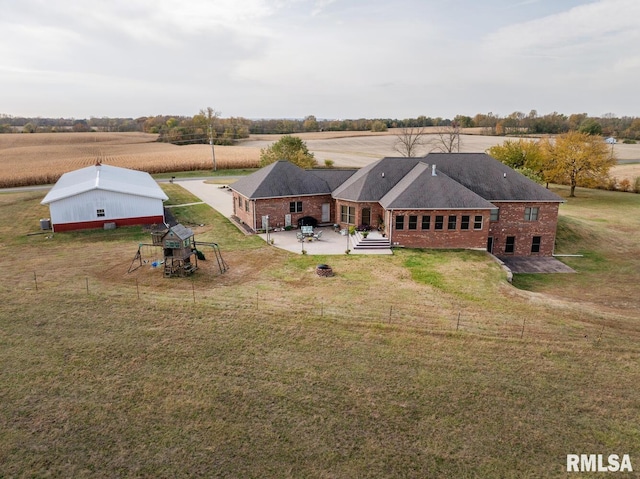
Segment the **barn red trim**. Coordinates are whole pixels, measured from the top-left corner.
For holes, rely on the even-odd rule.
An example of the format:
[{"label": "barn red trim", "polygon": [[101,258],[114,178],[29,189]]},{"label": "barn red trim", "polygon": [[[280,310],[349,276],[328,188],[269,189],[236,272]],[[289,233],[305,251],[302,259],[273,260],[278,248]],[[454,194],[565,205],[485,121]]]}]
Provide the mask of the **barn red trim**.
[{"label": "barn red trim", "polygon": [[104,223],[115,223],[117,227],[148,224],[160,224],[164,223],[164,218],[161,214],[154,216],[150,216],[129,218],[109,219],[81,222],[53,224],[52,228],[54,232],[61,232],[87,229],[104,228]]}]

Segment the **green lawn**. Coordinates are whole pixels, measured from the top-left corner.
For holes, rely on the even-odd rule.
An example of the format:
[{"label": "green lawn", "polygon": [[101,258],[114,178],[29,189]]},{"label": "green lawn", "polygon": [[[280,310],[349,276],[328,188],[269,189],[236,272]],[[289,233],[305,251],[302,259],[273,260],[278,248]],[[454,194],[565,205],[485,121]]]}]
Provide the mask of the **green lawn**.
[{"label": "green lawn", "polygon": [[[640,195],[581,190],[562,207],[557,251],[585,256],[565,260],[579,272],[574,275],[516,275],[511,287],[499,267],[480,252],[399,250],[392,256],[355,256],[313,257],[288,254],[243,233],[205,206],[175,208],[178,218],[195,229],[198,241],[217,241],[231,270],[221,275],[209,259],[191,279],[163,279],[161,271],[146,265],[130,275],[126,272],[140,242],[148,241],[140,227],[67,234],[27,236],[47,214],[37,193],[0,194],[0,264],[7,275],[0,288],[0,477],[442,477],[515,478],[564,477],[567,453],[630,454],[635,471],[640,470],[640,326],[636,312],[639,240],[625,231],[637,228]],[[176,185],[165,185],[174,205],[193,199]],[[333,278],[316,277],[315,264],[329,262],[337,275]]]}]

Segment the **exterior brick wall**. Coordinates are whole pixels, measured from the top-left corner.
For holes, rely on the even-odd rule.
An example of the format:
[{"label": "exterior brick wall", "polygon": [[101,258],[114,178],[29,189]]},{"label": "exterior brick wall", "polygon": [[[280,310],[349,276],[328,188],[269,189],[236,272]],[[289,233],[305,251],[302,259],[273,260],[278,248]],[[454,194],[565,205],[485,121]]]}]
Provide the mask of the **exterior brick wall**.
[{"label": "exterior brick wall", "polygon": [[[329,203],[330,218],[329,223],[335,222],[333,202],[331,195],[304,196],[280,198],[260,199],[248,202],[249,206],[249,211],[246,210],[247,199],[234,192],[234,211],[236,216],[255,231],[266,227],[262,223],[262,217],[268,215],[269,219],[270,227],[285,227],[285,215],[291,215],[291,225],[296,226],[299,219],[306,216],[310,216],[316,219],[320,224],[322,219],[322,204]],[[302,212],[290,212],[290,202],[302,202]],[[242,206],[238,207],[240,199]]]},{"label": "exterior brick wall", "polygon": [[[384,218],[384,210],[378,202],[355,202],[340,200],[335,200],[335,207],[336,223],[345,228],[350,225],[360,226],[364,223],[362,211],[365,207],[370,209],[370,220],[369,225],[373,228],[377,228],[380,222],[380,218]],[[348,223],[342,221],[341,214],[341,208],[343,205],[355,208],[355,222],[347,224]]]},{"label": "exterior brick wall", "polygon": [[[486,248],[489,228],[489,220],[490,214],[489,210],[398,210],[389,215],[391,223],[387,225],[387,230],[390,234],[390,238],[392,245],[421,248],[455,248],[482,249]],[[425,214],[431,216],[430,227],[427,231],[422,229],[422,218]],[[412,214],[417,216],[417,229],[409,230],[409,218]],[[462,215],[469,216],[469,230],[461,230]],[[402,230],[396,229],[396,216],[404,216],[404,226]],[[443,229],[439,230],[435,229],[436,216],[443,216]],[[474,222],[475,216],[482,216],[482,229],[474,229]],[[456,216],[456,229],[448,229],[449,216]]]},{"label": "exterior brick wall", "polygon": [[[321,222],[323,203],[330,203],[330,223],[340,224],[343,228],[348,225],[340,220],[341,205],[355,207],[355,225],[362,225],[362,208],[371,208],[371,226],[375,228],[379,225],[379,216],[383,218],[386,225],[385,231],[390,238],[393,245],[421,248],[461,248],[486,249],[491,237],[493,254],[497,255],[532,256],[552,256],[554,249],[559,203],[531,202],[493,202],[499,209],[499,221],[490,221],[490,212],[486,210],[420,210],[386,211],[377,203],[360,203],[332,199],[330,195],[304,196],[285,198],[276,198],[250,201],[235,192],[233,196],[235,216],[254,230],[263,229],[262,216],[269,215],[271,227],[283,227],[285,223],[285,216],[291,213],[291,224],[295,226],[302,216],[311,216]],[[531,221],[524,220],[526,207],[538,208],[538,219]],[[405,215],[404,230],[395,230],[395,219],[396,215]],[[290,202],[303,202],[302,212],[290,213]],[[422,215],[431,215],[430,230],[422,230]],[[475,215],[483,216],[482,230],[474,230],[473,225]],[[505,248],[509,236],[515,237],[513,253],[506,253]],[[409,215],[418,216],[417,230],[409,230]],[[461,230],[462,215],[470,215],[470,225],[468,230]],[[457,216],[456,227],[453,231],[448,229],[448,218],[451,214]],[[443,230],[435,230],[435,220],[438,215],[444,216]],[[540,237],[539,252],[532,252],[533,237]],[[243,204],[239,208],[239,199]]]},{"label": "exterior brick wall", "polygon": [[[554,249],[559,203],[508,203],[494,202],[495,206],[499,207],[499,220],[490,223],[489,236],[493,238],[493,254],[498,255],[512,254],[516,256],[552,256]],[[538,219],[531,221],[524,220],[526,207],[538,207]],[[514,253],[509,253],[504,252],[508,236],[515,237]],[[531,251],[534,236],[541,236],[540,251],[536,253]]]},{"label": "exterior brick wall", "polygon": [[255,230],[253,222],[253,214],[254,204],[245,197],[241,195],[234,191],[233,194],[233,199],[234,203],[233,207],[234,215],[243,223]]}]

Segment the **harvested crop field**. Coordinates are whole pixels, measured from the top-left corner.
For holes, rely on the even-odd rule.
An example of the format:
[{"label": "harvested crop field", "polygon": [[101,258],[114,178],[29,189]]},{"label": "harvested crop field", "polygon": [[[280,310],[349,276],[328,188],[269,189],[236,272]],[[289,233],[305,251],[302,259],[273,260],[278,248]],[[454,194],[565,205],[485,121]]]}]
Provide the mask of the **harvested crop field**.
[{"label": "harvested crop field", "polygon": [[[0,134],[0,187],[18,186],[34,184],[46,184],[55,182],[63,173],[87,166],[99,161],[112,165],[146,171],[150,173],[212,169],[212,154],[210,145],[194,145],[180,146],[156,142],[157,135],[138,133],[44,133],[40,134]],[[255,167],[259,159],[260,149],[250,146],[215,146],[217,167],[221,169]]]},{"label": "harvested crop field", "polygon": [[[142,170],[153,173],[212,169],[212,153],[209,145],[194,145],[180,146],[156,142],[157,135],[141,133],[64,133],[0,134],[0,187],[6,187],[53,183],[64,173],[101,161],[112,165]],[[361,167],[386,156],[399,156],[394,146],[398,129],[380,133],[364,132],[318,132],[298,134],[306,143],[321,165],[327,160],[332,160],[337,167]],[[253,135],[248,139],[239,141],[235,146],[215,146],[216,162],[218,169],[249,168],[258,166],[260,151],[279,139],[283,135]],[[615,156],[623,163],[612,170],[612,175],[621,180],[626,178],[633,182],[634,178],[640,175],[640,145],[615,144],[613,148]],[[465,131],[460,140],[460,152],[483,152],[490,147],[505,141],[505,137],[485,136]],[[418,154],[426,154],[436,147],[437,135],[431,132],[427,139],[428,143]]]}]

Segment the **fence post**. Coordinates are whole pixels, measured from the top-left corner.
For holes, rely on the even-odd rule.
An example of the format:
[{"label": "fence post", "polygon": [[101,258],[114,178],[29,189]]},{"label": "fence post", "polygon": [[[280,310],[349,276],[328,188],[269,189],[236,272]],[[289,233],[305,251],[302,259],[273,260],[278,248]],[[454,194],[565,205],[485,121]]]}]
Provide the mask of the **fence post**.
[{"label": "fence post", "polygon": [[38,291],[37,275],[35,271],[34,272],[34,276],[35,290]]},{"label": "fence post", "polygon": [[461,312],[459,310],[457,321],[456,330],[457,332],[459,328]]},{"label": "fence post", "polygon": [[526,317],[524,317],[523,320],[523,322],[521,334],[521,340],[523,337],[525,327]]},{"label": "fence post", "polygon": [[85,278],[86,286],[86,291],[88,295],[89,293],[89,284],[88,277]]}]

